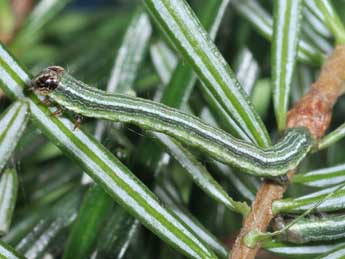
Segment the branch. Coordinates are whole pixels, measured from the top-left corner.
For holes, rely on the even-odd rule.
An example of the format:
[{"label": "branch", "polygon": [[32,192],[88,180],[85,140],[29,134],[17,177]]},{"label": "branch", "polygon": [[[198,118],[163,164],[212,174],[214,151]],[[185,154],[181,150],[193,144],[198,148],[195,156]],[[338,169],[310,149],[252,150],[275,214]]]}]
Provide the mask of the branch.
[{"label": "branch", "polygon": [[30,12],[33,7],[34,2],[32,1],[34,0],[12,0],[11,2],[11,6],[15,20],[14,28],[8,33],[0,33],[0,39],[3,43],[8,44],[11,42],[14,37],[16,33],[22,25],[25,19]]},{"label": "branch", "polygon": [[[308,128],[313,137],[317,140],[324,135],[331,121],[332,109],[339,96],[345,93],[345,45],[338,45],[323,66],[318,80],[311,86],[309,90],[299,102],[289,111],[287,119],[287,127],[290,128],[302,126]],[[266,180],[262,185],[257,193],[256,198],[252,205],[252,210],[245,220],[243,227],[235,242],[230,258],[235,259],[254,259],[260,247],[259,243],[255,248],[248,248],[242,241],[244,236],[250,231],[256,229],[260,231],[265,232],[273,216],[271,208],[274,200],[282,198],[287,186],[282,186]],[[288,175],[289,180],[293,176],[294,171],[290,171]]]},{"label": "branch", "polygon": [[32,9],[34,5],[34,1],[32,0],[12,0],[12,6],[15,18],[16,18],[15,26],[15,30],[18,30],[21,26],[28,15]]}]

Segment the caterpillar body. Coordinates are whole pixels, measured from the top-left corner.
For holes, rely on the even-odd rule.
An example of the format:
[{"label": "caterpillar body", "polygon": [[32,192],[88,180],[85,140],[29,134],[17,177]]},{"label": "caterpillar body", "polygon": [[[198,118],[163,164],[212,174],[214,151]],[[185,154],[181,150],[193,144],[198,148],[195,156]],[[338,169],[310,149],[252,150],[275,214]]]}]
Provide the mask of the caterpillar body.
[{"label": "caterpillar body", "polygon": [[111,94],[88,85],[76,79],[65,71],[62,67],[54,66],[44,69],[33,81],[33,88],[36,93],[47,96],[61,106],[69,110],[87,117],[91,117],[133,124],[145,129],[164,133],[173,137],[188,145],[203,151],[216,160],[236,167],[252,175],[272,177],[283,175],[296,167],[311,149],[313,142],[308,130],[304,128],[288,129],[280,141],[270,148],[263,149],[254,145],[235,138],[221,129],[213,127],[203,122],[197,117],[150,100],[119,94]]}]

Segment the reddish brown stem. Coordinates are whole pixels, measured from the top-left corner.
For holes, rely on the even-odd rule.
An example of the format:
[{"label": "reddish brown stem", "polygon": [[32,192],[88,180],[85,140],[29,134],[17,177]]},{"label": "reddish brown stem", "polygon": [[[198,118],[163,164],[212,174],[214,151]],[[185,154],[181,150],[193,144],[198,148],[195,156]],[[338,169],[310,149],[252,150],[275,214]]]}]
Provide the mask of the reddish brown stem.
[{"label": "reddish brown stem", "polygon": [[20,28],[24,21],[27,16],[30,12],[33,7],[34,1],[32,0],[12,0],[12,6],[14,14],[16,18],[15,25],[15,29],[17,30]]},{"label": "reddish brown stem", "polygon": [[25,19],[33,7],[33,0],[12,0],[11,3],[12,10],[15,18],[15,23],[13,28],[10,33],[6,33],[0,32],[0,41],[6,44],[10,43],[14,37],[16,33],[22,25]]},{"label": "reddish brown stem", "polygon": [[[301,126],[308,128],[314,138],[318,139],[324,135],[331,121],[332,109],[336,101],[345,91],[345,46],[341,45],[336,47],[331,55],[326,61],[316,82],[312,84],[309,90],[297,104],[289,111],[287,121],[287,127],[290,128]],[[286,189],[286,187],[267,181],[265,181],[262,185],[257,193],[256,198],[252,205],[252,209],[247,217],[241,230],[235,241],[230,258],[235,259],[251,259],[255,257],[260,247],[260,243],[254,248],[247,247],[243,242],[243,238],[249,231],[253,230],[266,231],[273,217],[271,208],[273,200],[281,199]],[[289,180],[293,176],[294,172],[292,171],[288,173]]]}]

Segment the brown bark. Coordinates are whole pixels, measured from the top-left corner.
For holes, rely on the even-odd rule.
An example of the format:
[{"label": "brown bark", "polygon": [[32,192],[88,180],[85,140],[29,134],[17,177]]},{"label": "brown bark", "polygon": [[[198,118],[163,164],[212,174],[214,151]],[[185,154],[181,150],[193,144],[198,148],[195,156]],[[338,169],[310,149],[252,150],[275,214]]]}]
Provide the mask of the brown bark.
[{"label": "brown bark", "polygon": [[[326,61],[322,68],[319,78],[314,84],[312,84],[309,90],[297,104],[288,112],[287,123],[287,127],[290,128],[301,126],[308,128],[314,138],[318,139],[324,135],[331,121],[332,109],[336,101],[345,91],[345,45],[341,45],[336,47],[331,55]],[[237,237],[232,250],[231,259],[254,259],[260,247],[260,243],[254,248],[247,247],[242,241],[244,236],[250,231],[255,229],[260,231],[265,232],[273,217],[272,210],[272,202],[277,199],[281,199],[286,189],[286,187],[265,180],[257,193],[256,198],[252,205],[252,210],[245,220],[240,233]],[[289,180],[294,175],[294,170],[288,173]]]}]

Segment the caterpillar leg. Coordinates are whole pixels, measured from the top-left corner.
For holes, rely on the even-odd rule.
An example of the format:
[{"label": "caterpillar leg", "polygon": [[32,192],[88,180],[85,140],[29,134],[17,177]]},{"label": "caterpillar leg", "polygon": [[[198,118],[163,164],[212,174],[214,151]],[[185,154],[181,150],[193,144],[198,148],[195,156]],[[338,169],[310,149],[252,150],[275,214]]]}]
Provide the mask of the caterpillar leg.
[{"label": "caterpillar leg", "polygon": [[53,116],[58,116],[62,115],[63,111],[63,110],[59,105],[55,111],[50,114]]},{"label": "caterpillar leg", "polygon": [[43,104],[48,106],[52,103],[49,97],[50,96],[45,96],[45,97],[42,101]]},{"label": "caterpillar leg", "polygon": [[81,122],[82,124],[83,116],[79,114],[76,114],[75,117],[75,121],[73,130],[75,130],[79,128],[80,128]]},{"label": "caterpillar leg", "polygon": [[265,178],[268,180],[274,183],[284,186],[288,184],[289,183],[289,179],[287,175],[286,174],[284,175],[280,175],[280,176]]}]

